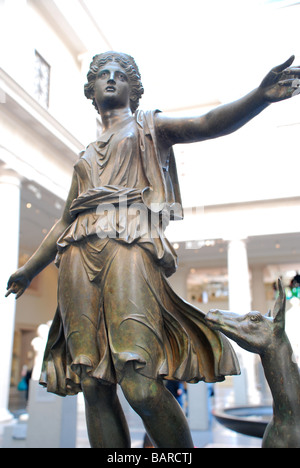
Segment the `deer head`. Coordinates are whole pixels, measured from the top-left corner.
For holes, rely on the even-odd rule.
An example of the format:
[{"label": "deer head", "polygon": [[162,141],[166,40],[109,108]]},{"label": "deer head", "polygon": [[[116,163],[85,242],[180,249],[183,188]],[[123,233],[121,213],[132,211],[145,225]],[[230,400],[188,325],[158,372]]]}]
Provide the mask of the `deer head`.
[{"label": "deer head", "polygon": [[250,352],[261,354],[270,346],[275,345],[277,339],[281,336],[284,331],[285,325],[285,295],[280,278],[278,282],[279,295],[276,301],[273,312],[273,318],[270,313],[263,315],[259,312],[253,311],[243,315],[226,311],[218,310],[210,310],[206,316],[206,319],[213,328],[220,331],[233,340],[240,346]]}]

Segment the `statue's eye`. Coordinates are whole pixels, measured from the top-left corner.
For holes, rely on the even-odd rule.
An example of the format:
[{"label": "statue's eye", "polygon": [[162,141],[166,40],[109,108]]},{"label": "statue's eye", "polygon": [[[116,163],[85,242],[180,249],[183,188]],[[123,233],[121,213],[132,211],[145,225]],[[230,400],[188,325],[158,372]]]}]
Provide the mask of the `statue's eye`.
[{"label": "statue's eye", "polygon": [[257,322],[261,321],[262,317],[260,314],[250,314],[249,317],[252,322]]},{"label": "statue's eye", "polygon": [[104,80],[108,78],[108,74],[107,71],[101,71],[100,73],[99,71],[98,78]]},{"label": "statue's eye", "polygon": [[119,77],[120,81],[125,81],[123,82],[127,81],[127,77],[126,75],[122,73],[118,73],[118,79]]}]

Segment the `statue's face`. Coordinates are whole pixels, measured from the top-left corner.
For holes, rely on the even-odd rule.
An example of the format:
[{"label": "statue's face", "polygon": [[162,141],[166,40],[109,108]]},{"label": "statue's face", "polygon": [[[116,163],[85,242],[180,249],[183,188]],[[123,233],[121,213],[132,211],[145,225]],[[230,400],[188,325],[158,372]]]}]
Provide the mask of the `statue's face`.
[{"label": "statue's face", "polygon": [[128,78],[123,68],[117,62],[108,62],[106,65],[99,69],[97,77],[94,84],[94,96],[99,109],[109,109],[129,107],[129,102],[130,88]]}]

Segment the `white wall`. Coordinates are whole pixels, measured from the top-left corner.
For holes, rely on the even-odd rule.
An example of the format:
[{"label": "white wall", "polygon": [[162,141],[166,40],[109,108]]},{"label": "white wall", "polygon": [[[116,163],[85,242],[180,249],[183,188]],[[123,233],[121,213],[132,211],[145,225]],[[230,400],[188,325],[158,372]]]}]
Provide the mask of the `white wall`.
[{"label": "white wall", "polygon": [[16,318],[17,328],[34,328],[42,323],[46,323],[54,318],[57,306],[57,268],[52,264],[36,277],[34,286],[30,288],[17,300],[16,313]]},{"label": "white wall", "polygon": [[80,61],[76,55],[72,54],[65,42],[47,21],[37,8],[25,0],[6,0],[0,4],[0,23],[1,55],[0,66],[18,83],[29,93],[33,95],[34,71],[34,65],[35,49],[51,67],[49,112],[85,145],[95,138],[96,132],[95,120],[96,115],[94,110],[83,94],[83,88],[85,81],[84,72],[86,75],[87,70],[82,73]]}]

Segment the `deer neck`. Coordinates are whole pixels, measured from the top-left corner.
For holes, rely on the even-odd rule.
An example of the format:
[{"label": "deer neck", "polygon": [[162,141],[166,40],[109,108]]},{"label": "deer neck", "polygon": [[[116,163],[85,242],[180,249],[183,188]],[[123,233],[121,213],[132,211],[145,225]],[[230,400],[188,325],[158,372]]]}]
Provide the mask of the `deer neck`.
[{"label": "deer neck", "polygon": [[273,397],[274,405],[274,416],[277,414],[285,415],[290,414],[296,415],[300,418],[300,379],[298,366],[293,360],[293,352],[285,332],[278,342],[267,348],[261,356],[261,359],[265,374],[267,380]]}]

